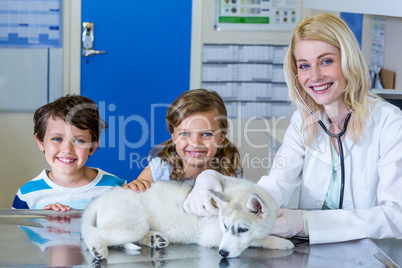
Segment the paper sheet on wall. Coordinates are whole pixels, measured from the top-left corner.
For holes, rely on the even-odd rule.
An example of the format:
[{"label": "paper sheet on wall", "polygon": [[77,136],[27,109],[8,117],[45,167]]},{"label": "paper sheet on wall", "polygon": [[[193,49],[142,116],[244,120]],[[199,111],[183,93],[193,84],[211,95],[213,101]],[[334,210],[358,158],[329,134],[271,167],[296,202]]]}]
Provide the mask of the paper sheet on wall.
[{"label": "paper sheet on wall", "polygon": [[372,23],[372,33],[371,48],[370,71],[372,84],[371,86],[372,88],[383,89],[383,86],[380,79],[379,75],[380,71],[383,66],[384,53],[385,45],[386,23],[386,17],[377,16],[373,16]]},{"label": "paper sheet on wall", "polygon": [[61,0],[0,0],[0,47],[48,47],[62,47],[61,30],[62,21],[61,18]]},{"label": "paper sheet on wall", "polygon": [[371,66],[377,66],[382,67],[383,65],[384,51],[385,40],[386,28],[386,18],[384,17],[374,16],[372,22],[372,26],[371,59]]},{"label": "paper sheet on wall", "polygon": [[224,30],[253,31],[257,30],[276,31],[291,31],[298,23],[301,17],[301,0],[215,0],[215,28],[218,30]]}]

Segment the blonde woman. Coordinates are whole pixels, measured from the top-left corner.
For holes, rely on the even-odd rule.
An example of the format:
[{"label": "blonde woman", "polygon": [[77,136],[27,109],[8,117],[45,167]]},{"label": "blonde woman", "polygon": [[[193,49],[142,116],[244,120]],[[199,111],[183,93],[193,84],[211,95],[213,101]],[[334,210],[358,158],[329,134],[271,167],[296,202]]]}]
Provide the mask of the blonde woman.
[{"label": "blonde woman", "polygon": [[[258,183],[273,197],[277,205],[277,221],[271,233],[283,237],[298,235],[309,236],[310,244],[337,242],[365,238],[402,238],[402,134],[402,112],[398,107],[391,105],[369,91],[370,82],[368,69],[352,32],[340,18],[331,14],[324,13],[316,16],[303,19],[294,30],[291,43],[286,57],[284,69],[291,98],[298,109],[294,114],[285,135],[283,144],[277,153],[275,160],[287,165],[272,165],[269,175],[263,176]],[[294,193],[300,187],[299,209],[285,209]]]},{"label": "blonde woman", "polygon": [[[298,108],[292,118],[282,146],[276,157],[286,160],[287,166],[281,169],[272,169],[269,175],[261,178],[259,184],[267,190],[277,202],[278,208],[285,207],[296,189],[301,188],[299,207],[308,211],[279,209],[277,223],[272,232],[277,235],[287,237],[302,233],[309,236],[310,243],[322,243],[343,241],[364,238],[402,238],[402,196],[398,189],[402,189],[402,113],[400,109],[384,101],[369,91],[370,83],[369,72],[353,34],[346,24],[339,18],[331,14],[324,13],[319,15],[302,20],[293,32],[293,37],[285,61],[285,73],[291,98]],[[329,136],[316,120],[321,119],[328,131],[334,134],[345,133],[338,138]],[[342,167],[344,171],[344,181],[342,181]],[[343,154],[343,167],[340,158]],[[349,113],[349,122],[345,122]]]}]

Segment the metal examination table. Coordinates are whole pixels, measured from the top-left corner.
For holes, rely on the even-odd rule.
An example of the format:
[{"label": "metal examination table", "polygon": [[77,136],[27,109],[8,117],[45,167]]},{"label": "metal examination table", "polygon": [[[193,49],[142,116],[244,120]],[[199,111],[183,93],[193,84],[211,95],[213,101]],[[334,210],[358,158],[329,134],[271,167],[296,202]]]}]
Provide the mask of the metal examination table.
[{"label": "metal examination table", "polygon": [[80,239],[80,224],[81,210],[72,211],[64,213],[51,211],[37,210],[0,210],[0,267],[55,267],[59,266],[70,267],[198,267],[206,268],[213,267],[340,267],[402,267],[402,240],[387,239],[373,241],[369,239],[365,239],[341,243],[314,245],[302,240],[292,240],[296,245],[295,249],[286,251],[251,248],[244,251],[238,258],[228,259],[222,259],[215,248],[207,248],[196,245],[173,244],[163,249],[157,250],[143,247],[138,251],[127,251],[117,248],[110,249],[108,259],[95,262],[84,244]]}]

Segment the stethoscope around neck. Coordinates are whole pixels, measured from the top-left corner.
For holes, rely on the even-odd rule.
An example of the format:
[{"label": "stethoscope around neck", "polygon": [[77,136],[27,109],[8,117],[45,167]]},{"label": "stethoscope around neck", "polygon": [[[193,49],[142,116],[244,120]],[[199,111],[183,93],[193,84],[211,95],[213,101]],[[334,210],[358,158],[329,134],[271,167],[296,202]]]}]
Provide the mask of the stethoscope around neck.
[{"label": "stethoscope around neck", "polygon": [[326,133],[328,135],[331,137],[336,138],[338,145],[340,161],[341,171],[341,181],[340,190],[339,209],[342,209],[343,205],[344,192],[345,180],[345,175],[344,156],[342,144],[341,139],[341,137],[345,134],[350,117],[353,111],[353,107],[347,115],[344,123],[343,128],[340,133],[336,134],[331,133],[325,125],[314,113],[306,103],[302,97],[295,84],[295,81],[298,76],[298,74],[296,74],[293,80],[293,85],[298,95],[306,107],[310,112],[312,116],[316,119],[318,123],[323,129]]}]

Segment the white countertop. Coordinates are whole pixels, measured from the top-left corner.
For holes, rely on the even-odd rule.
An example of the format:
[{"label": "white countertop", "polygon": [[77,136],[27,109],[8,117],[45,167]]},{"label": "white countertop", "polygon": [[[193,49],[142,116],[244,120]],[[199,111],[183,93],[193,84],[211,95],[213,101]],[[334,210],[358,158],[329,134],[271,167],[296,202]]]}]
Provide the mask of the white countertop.
[{"label": "white countertop", "polygon": [[139,251],[126,251],[120,248],[112,248],[107,259],[100,261],[94,260],[84,244],[80,239],[80,218],[82,211],[76,210],[63,213],[59,212],[39,210],[0,210],[0,267],[51,267],[60,266],[89,267],[92,263],[92,267],[173,267],[177,268],[184,267],[203,267],[304,267],[397,267],[402,264],[400,253],[402,249],[402,240],[387,239],[376,241],[365,239],[339,243],[316,245],[309,245],[308,241],[298,240],[293,241],[296,246],[294,250],[272,250],[256,248],[246,249],[238,258],[222,259],[216,248],[208,248],[192,244],[174,244],[162,249],[154,249],[144,246]]}]

